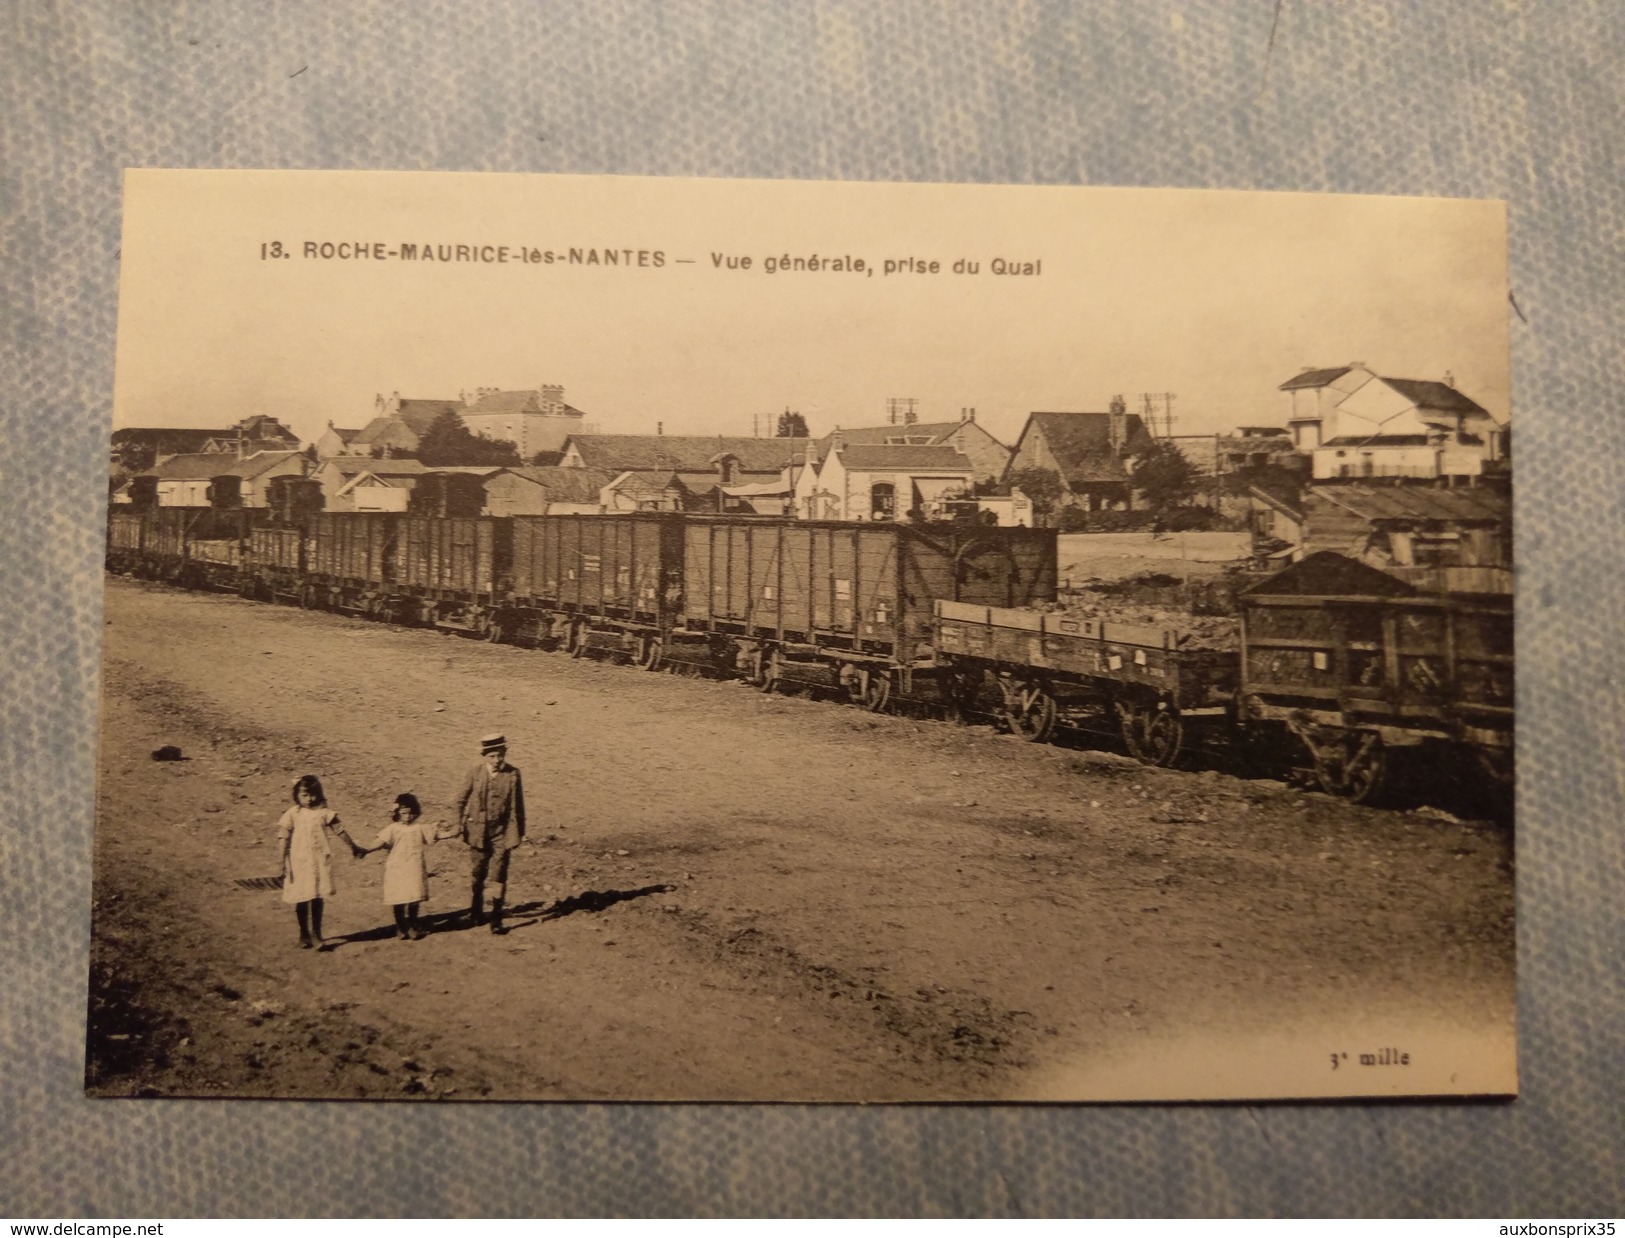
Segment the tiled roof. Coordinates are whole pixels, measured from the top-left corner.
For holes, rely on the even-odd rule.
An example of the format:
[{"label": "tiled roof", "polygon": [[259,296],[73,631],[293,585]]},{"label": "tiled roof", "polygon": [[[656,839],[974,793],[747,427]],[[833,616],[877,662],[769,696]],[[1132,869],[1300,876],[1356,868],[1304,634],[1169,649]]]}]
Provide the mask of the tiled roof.
[{"label": "tiled roof", "polygon": [[400,476],[415,475],[430,471],[430,467],[413,458],[375,458],[367,456],[335,456],[322,461],[317,468],[349,476],[369,471],[382,475],[395,475]]},{"label": "tiled roof", "polygon": [[1280,385],[1279,390],[1286,391],[1317,388],[1327,386],[1349,372],[1352,367],[1344,366],[1333,368],[1308,370]]},{"label": "tiled roof", "polygon": [[1487,410],[1451,386],[1442,382],[1382,377],[1381,381],[1421,409],[1458,414],[1476,414],[1489,416]]},{"label": "tiled roof", "polygon": [[521,477],[542,487],[550,502],[595,502],[602,488],[615,480],[615,474],[598,469],[531,466],[511,466],[500,471]]},{"label": "tiled roof", "polygon": [[[524,412],[543,413],[538,392],[533,389],[529,390],[487,392],[466,409],[471,413],[503,413]],[[563,407],[563,415],[574,416],[584,416],[581,411],[567,404]]]},{"label": "tiled roof", "polygon": [[[1067,484],[1101,482],[1127,482],[1130,475],[1118,453],[1112,449],[1110,434],[1110,414],[1097,412],[1032,412],[1023,434],[1041,433],[1058,465]],[[1148,450],[1154,441],[1138,414],[1125,414],[1125,452],[1132,455]]]},{"label": "tiled roof", "polygon": [[741,472],[777,472],[805,451],[808,439],[731,437],[722,436],[588,435],[572,435],[567,442],[577,450],[585,467],[607,469],[615,472],[661,470],[692,472],[716,472],[715,458],[724,452],[738,457]]},{"label": "tiled roof", "polygon": [[840,448],[841,459],[849,470],[867,471],[886,470],[943,473],[972,473],[974,469],[968,458],[951,446],[851,444]]},{"label": "tiled roof", "polygon": [[1430,436],[1425,434],[1393,435],[1374,434],[1363,436],[1340,436],[1332,438],[1321,444],[1321,448],[1342,447],[1392,447],[1425,446],[1432,441]]},{"label": "tiled roof", "polygon": [[374,442],[391,424],[402,424],[416,436],[423,435],[436,418],[445,411],[461,413],[464,405],[457,400],[401,399],[398,413],[376,416],[348,442],[353,446],[364,446]]},{"label": "tiled roof", "polygon": [[1311,486],[1307,497],[1330,502],[1367,520],[1430,520],[1461,523],[1507,522],[1511,515],[1510,496],[1498,490],[1482,486],[1443,488],[1425,485],[1368,486],[1356,484]]},{"label": "tiled roof", "polygon": [[670,488],[684,489],[682,482],[672,473],[655,470],[647,472],[628,471],[619,476],[614,483],[614,489],[633,498],[658,499]]},{"label": "tiled roof", "polygon": [[302,458],[300,452],[291,450],[283,451],[260,451],[238,461],[229,468],[219,469],[216,475],[236,476],[247,479],[260,476],[294,458]]},{"label": "tiled roof", "polygon": [[209,440],[231,435],[235,431],[227,429],[125,427],[112,431],[111,441],[113,448],[122,448],[136,445],[149,446],[160,452],[198,452]]},{"label": "tiled roof", "polygon": [[186,453],[173,455],[160,460],[145,476],[156,477],[159,481],[206,480],[221,475],[237,462],[235,457],[226,453],[212,453]]}]

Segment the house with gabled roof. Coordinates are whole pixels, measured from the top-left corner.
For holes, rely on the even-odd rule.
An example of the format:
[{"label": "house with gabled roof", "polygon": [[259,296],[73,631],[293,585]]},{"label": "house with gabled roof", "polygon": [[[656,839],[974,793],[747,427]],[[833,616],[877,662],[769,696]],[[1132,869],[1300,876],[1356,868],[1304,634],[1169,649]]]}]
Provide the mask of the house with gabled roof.
[{"label": "house with gabled roof", "polygon": [[529,460],[543,452],[560,452],[571,435],[586,432],[585,413],[563,401],[563,386],[554,384],[526,390],[503,390],[495,388],[481,388],[471,393],[461,393],[465,407],[461,410],[462,420],[471,432],[486,438],[514,442],[522,460]]},{"label": "house with gabled roof", "polygon": [[212,481],[233,458],[217,452],[179,453],[162,458],[150,469],[135,476],[140,479],[151,479],[158,506],[209,507]]},{"label": "house with gabled roof", "polygon": [[789,469],[785,481],[793,481],[796,515],[803,519],[899,521],[911,518],[938,519],[945,515],[944,503],[970,491],[977,477],[970,459],[952,446],[935,444],[847,443],[837,430],[822,460],[817,459],[816,448],[809,444],[799,470]]},{"label": "house with gabled roof", "polygon": [[1029,468],[1052,470],[1059,476],[1062,490],[1061,506],[1077,506],[1089,511],[1132,509],[1133,499],[1132,473],[1135,461],[1150,449],[1154,441],[1139,414],[1128,413],[1120,397],[1112,401],[1109,412],[1032,411],[1013,450],[1005,475],[1006,480]]},{"label": "house with gabled roof", "polygon": [[323,459],[360,454],[350,446],[361,432],[361,428],[338,428],[330,418],[326,430],[315,441],[313,446],[317,459]]},{"label": "house with gabled roof", "polygon": [[965,409],[959,421],[921,422],[855,428],[839,427],[818,441],[818,458],[822,460],[837,436],[847,445],[950,446],[971,461],[977,482],[995,482],[1002,478],[1012,450],[976,422],[974,409]]},{"label": "house with gabled roof", "polygon": [[381,458],[359,455],[332,457],[319,461],[310,474],[322,487],[325,511],[355,510],[352,486],[356,479],[369,472],[382,479],[399,479],[414,478],[430,471],[428,466],[413,458]]},{"label": "house with gabled roof", "polygon": [[593,514],[602,510],[601,495],[604,488],[616,479],[614,474],[596,469],[528,466],[508,466],[498,470],[485,480],[485,514],[493,516],[559,514]]},{"label": "house with gabled roof", "polygon": [[697,474],[716,473],[731,460],[731,475],[723,479],[723,484],[732,484],[751,476],[764,480],[779,473],[802,453],[810,440],[803,438],[764,438],[729,436],[688,436],[605,434],[574,434],[564,444],[561,464],[565,467],[601,468],[618,472],[628,471]]},{"label": "house with gabled roof", "polygon": [[1505,423],[1450,382],[1380,376],[1360,362],[1333,369],[1308,370],[1280,385],[1290,400],[1289,426],[1300,449],[1313,455],[1312,476],[1317,480],[1386,477],[1476,477],[1486,472],[1485,464],[1505,459],[1510,441]]},{"label": "house with gabled roof", "polygon": [[375,400],[375,415],[346,445],[348,454],[374,457],[409,456],[417,452],[422,437],[438,416],[447,411],[461,415],[463,408],[461,399],[429,399],[403,398],[396,392],[389,396],[378,395]]},{"label": "house with gabled roof", "polygon": [[216,506],[267,507],[267,487],[274,478],[288,476],[303,477],[309,472],[311,461],[302,450],[261,451],[240,460],[229,462],[228,467],[218,467],[213,479],[211,500]]}]

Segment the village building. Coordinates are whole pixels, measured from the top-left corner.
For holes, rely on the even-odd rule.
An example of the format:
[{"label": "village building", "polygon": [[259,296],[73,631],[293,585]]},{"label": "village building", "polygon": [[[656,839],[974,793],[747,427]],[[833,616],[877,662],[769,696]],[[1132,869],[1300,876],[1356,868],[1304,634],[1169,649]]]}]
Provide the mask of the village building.
[{"label": "village building", "polygon": [[350,446],[361,432],[360,428],[337,428],[333,421],[329,420],[325,431],[312,444],[317,460],[361,454]]},{"label": "village building", "polygon": [[974,409],[964,409],[959,421],[923,422],[852,428],[838,428],[818,441],[818,459],[823,460],[837,436],[847,445],[930,446],[950,446],[971,462],[976,483],[991,483],[1003,478],[1012,450],[977,423]]},{"label": "village building", "polygon": [[1278,388],[1289,396],[1289,426],[1297,449],[1312,455],[1314,480],[1390,477],[1425,478],[1473,478],[1493,470],[1485,467],[1509,457],[1510,434],[1502,421],[1447,381],[1384,377],[1358,362],[1343,367],[1305,370]]},{"label": "village building", "polygon": [[1311,457],[1298,451],[1289,428],[1282,426],[1243,426],[1230,433],[1217,433],[1205,435],[1174,435],[1167,440],[1175,445],[1201,476],[1220,478],[1271,465],[1307,473]]},{"label": "village building", "polygon": [[810,445],[807,450],[809,458],[795,480],[795,512],[802,519],[895,521],[946,518],[946,501],[964,496],[973,487],[977,473],[969,458],[951,446],[939,445],[846,444],[838,431],[821,462]]},{"label": "village building", "polygon": [[1321,550],[1330,550],[1388,572],[1426,591],[1510,593],[1512,588],[1512,539],[1511,498],[1508,490],[1492,486],[1450,487],[1412,483],[1388,484],[1345,483],[1310,486],[1304,493],[1302,535],[1294,557],[1300,559]]},{"label": "village building", "polygon": [[293,450],[300,446],[298,439],[274,418],[256,415],[244,419],[236,425],[220,429],[177,427],[122,427],[111,432],[110,457],[125,473],[141,472],[155,467],[160,459],[179,454],[228,454],[235,457],[246,457],[260,451]]},{"label": "village building", "polygon": [[[368,456],[337,456],[318,461],[310,474],[321,486],[326,511],[356,510],[352,487],[363,475],[371,473],[376,480],[368,482],[369,486],[392,484],[399,488],[399,483],[429,471],[429,467],[412,458],[375,458]],[[410,493],[409,485],[404,489]]]},{"label": "village building", "polygon": [[498,470],[485,480],[485,514],[495,516],[556,514],[596,514],[602,510],[601,494],[604,488],[616,480],[616,475],[597,469],[524,466],[509,466]]},{"label": "village building", "polygon": [[600,508],[606,512],[684,511],[693,505],[694,497],[675,472],[628,471],[618,474],[600,491]]},{"label": "village building", "polygon": [[1133,501],[1132,471],[1137,458],[1149,451],[1154,441],[1139,415],[1127,412],[1121,399],[1114,399],[1109,412],[1034,411],[1030,414],[1013,450],[1005,476],[1007,481],[1026,469],[1052,470],[1059,476],[1062,494],[1060,506],[1076,506],[1088,511],[1132,509]]},{"label": "village building", "polygon": [[458,399],[404,399],[396,392],[389,396],[378,395],[375,399],[375,417],[346,443],[348,455],[375,458],[413,456],[417,453],[421,439],[438,416],[447,411],[461,414],[464,405]]},{"label": "village building", "polygon": [[471,432],[489,439],[510,441],[516,445],[522,460],[530,460],[539,454],[561,452],[567,439],[576,434],[591,433],[583,412],[565,403],[561,385],[544,385],[535,389],[510,391],[487,387],[461,394],[465,406],[461,411],[463,422]]},{"label": "village building", "polygon": [[258,452],[218,470],[212,481],[210,499],[214,506],[263,508],[268,506],[267,489],[272,479],[280,477],[303,477],[309,472],[311,461],[304,452],[295,450]]},{"label": "village building", "polygon": [[157,505],[165,507],[200,507],[209,505],[213,480],[222,470],[222,466],[228,458],[217,452],[195,452],[168,455],[150,469],[136,475],[131,484],[132,494],[149,491]]}]

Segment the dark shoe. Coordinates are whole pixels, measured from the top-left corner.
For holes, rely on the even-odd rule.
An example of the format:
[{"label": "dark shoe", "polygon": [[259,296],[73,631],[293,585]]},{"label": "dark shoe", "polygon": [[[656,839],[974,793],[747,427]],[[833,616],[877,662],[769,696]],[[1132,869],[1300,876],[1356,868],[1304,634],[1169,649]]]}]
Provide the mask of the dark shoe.
[{"label": "dark shoe", "polygon": [[494,935],[506,935],[509,930],[500,920],[493,919],[490,925],[490,932]]},{"label": "dark shoe", "polygon": [[301,949],[311,949],[314,944],[307,934],[299,939],[299,945]]},{"label": "dark shoe", "polygon": [[491,932],[495,935],[504,935],[507,930],[503,923],[504,906],[502,899],[493,899],[491,910],[490,924]]},{"label": "dark shoe", "polygon": [[313,937],[312,942],[315,948],[319,952],[329,952],[333,946],[324,939],[317,937]]},{"label": "dark shoe", "polygon": [[414,926],[409,931],[408,935],[410,940],[422,940],[427,936],[426,932],[421,928]]}]

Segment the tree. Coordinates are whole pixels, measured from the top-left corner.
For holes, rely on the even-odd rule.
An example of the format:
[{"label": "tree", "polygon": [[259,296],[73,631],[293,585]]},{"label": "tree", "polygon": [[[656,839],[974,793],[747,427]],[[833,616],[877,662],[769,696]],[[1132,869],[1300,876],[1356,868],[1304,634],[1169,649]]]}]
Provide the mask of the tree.
[{"label": "tree", "polygon": [[1133,474],[1133,487],[1141,491],[1150,507],[1157,512],[1183,504],[1195,494],[1197,479],[1196,469],[1189,460],[1172,442],[1157,439],[1141,456]]},{"label": "tree", "polygon": [[1018,489],[1032,502],[1034,514],[1040,522],[1045,522],[1064,492],[1060,473],[1053,469],[1038,467],[1029,467],[1012,471],[1007,477],[1012,489]]},{"label": "tree", "polygon": [[808,426],[802,414],[787,408],[784,412],[779,415],[775,436],[783,438],[803,438],[809,436]]},{"label": "tree", "polygon": [[458,465],[491,466],[516,465],[522,463],[516,446],[512,441],[483,438],[469,431],[455,410],[447,409],[437,415],[419,439],[417,456],[424,464],[437,467]]}]

